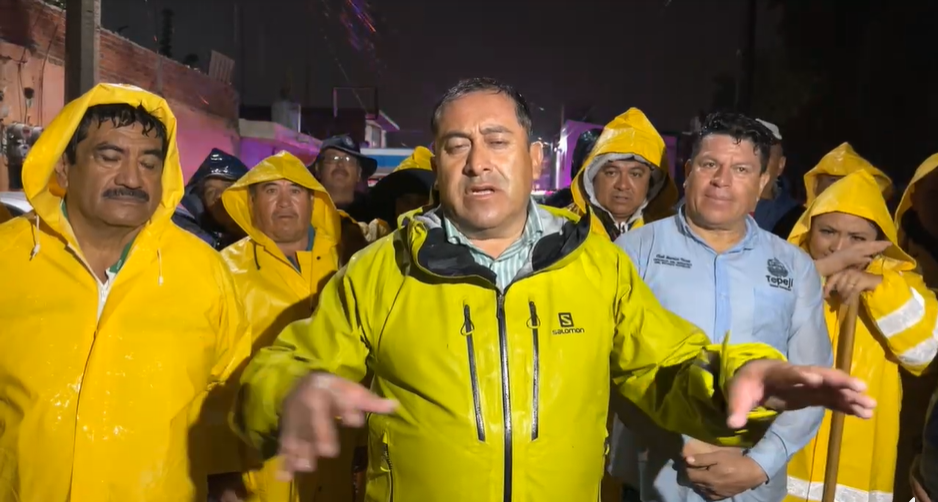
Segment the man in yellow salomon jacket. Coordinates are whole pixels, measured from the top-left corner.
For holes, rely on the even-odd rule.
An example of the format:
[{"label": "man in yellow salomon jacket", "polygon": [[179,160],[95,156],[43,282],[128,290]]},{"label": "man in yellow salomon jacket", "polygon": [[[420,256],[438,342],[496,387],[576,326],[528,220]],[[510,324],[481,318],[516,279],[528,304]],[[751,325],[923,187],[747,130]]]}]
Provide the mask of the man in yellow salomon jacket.
[{"label": "man in yellow salomon jacket", "polygon": [[[316,305],[319,292],[339,267],[340,217],[328,193],[310,173],[300,159],[286,152],[281,152],[262,161],[223,193],[222,198],[226,211],[248,236],[226,248],[221,254],[232,271],[239,298],[243,301],[246,315],[252,326],[253,352],[272,345],[278,334],[292,321],[308,318]],[[269,502],[312,500],[352,500],[351,456],[353,451],[350,446],[341,459],[327,461],[315,476],[302,476],[292,488],[291,483],[276,481],[277,463],[269,460],[262,468],[263,452],[246,452],[244,481],[250,500]]]},{"label": "man in yellow salomon jacket", "polygon": [[613,240],[623,233],[671,214],[671,208],[678,202],[678,192],[670,176],[666,146],[663,139],[644,114],[637,108],[630,109],[607,124],[571,185],[574,202],[569,209],[581,215],[591,212],[599,219],[606,234]]},{"label": "man in yellow salomon jacket", "polygon": [[881,190],[884,199],[888,202],[892,195],[894,189],[892,180],[882,171],[857,154],[849,143],[843,143],[823,157],[818,164],[804,175],[804,181],[807,195],[806,206],[810,205],[818,195],[842,177],[859,170],[865,170],[873,176]]},{"label": "man in yellow salomon jacket", "polygon": [[229,271],[219,255],[202,241],[170,223],[184,189],[176,141],[176,121],[164,99],[135,87],[101,84],[67,105],[46,129],[24,164],[24,190],[35,211],[0,227],[0,327],[0,460],[0,502],[20,502],[205,500],[206,475],[221,468],[238,446],[205,442],[214,436],[204,434],[225,426],[225,414],[205,415],[194,428],[208,390],[224,380],[249,353],[249,334]]},{"label": "man in yellow salomon jacket", "polygon": [[[625,256],[608,238],[590,231],[593,219],[535,205],[529,195],[544,159],[540,143],[532,142],[530,112],[524,99],[511,87],[490,79],[471,79],[450,89],[434,110],[435,164],[442,205],[417,215],[403,228],[363,250],[326,285],[312,319],[291,324],[271,347],[261,351],[246,368],[235,421],[251,443],[267,449],[279,443],[285,476],[314,469],[317,458],[339,454],[333,416],[350,425],[362,425],[368,411],[369,464],[366,500],[481,502],[598,500],[603,469],[610,378],[621,393],[666,426],[717,443],[740,443],[748,419],[766,421],[774,413],[757,407],[767,396],[779,394],[792,407],[823,404],[868,416],[873,404],[859,392],[863,385],[832,369],[789,366],[777,351],[759,343],[710,347],[704,333],[660,307]],[[374,373],[372,392],[356,383],[371,369]]]}]

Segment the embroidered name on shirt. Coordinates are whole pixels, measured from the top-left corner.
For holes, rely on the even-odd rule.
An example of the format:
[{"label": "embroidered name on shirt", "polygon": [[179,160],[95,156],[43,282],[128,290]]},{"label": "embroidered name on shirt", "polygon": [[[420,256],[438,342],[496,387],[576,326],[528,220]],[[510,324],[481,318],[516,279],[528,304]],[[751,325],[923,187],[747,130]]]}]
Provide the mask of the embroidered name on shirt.
[{"label": "embroidered name on shirt", "polygon": [[692,267],[691,261],[684,258],[669,256],[661,254],[656,254],[653,260],[655,264],[659,265],[663,265],[689,269]]},{"label": "embroidered name on shirt", "polygon": [[793,277],[791,277],[787,268],[778,260],[774,258],[772,258],[767,261],[767,268],[768,274],[765,276],[769,286],[775,288],[787,291],[791,291],[793,286]]},{"label": "embroidered name on shirt", "polygon": [[585,329],[576,327],[571,313],[558,313],[558,320],[560,325],[560,329],[556,329],[551,332],[554,335],[581,334],[585,332]]}]

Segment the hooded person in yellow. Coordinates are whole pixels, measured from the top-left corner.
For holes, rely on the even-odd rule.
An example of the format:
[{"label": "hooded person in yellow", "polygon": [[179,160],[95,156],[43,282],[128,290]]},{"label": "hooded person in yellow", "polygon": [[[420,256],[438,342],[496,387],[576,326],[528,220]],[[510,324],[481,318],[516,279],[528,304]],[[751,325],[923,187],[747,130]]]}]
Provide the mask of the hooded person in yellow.
[{"label": "hooded person in yellow", "polygon": [[[773,414],[756,406],[776,391],[802,405],[834,403],[848,386],[849,409],[866,414],[853,380],[829,368],[799,368],[780,361],[780,353],[760,343],[713,347],[702,332],[661,307],[623,253],[606,236],[590,231],[593,219],[535,205],[530,194],[544,157],[539,143],[533,142],[528,104],[511,87],[489,79],[472,79],[450,89],[434,110],[431,126],[435,138],[440,207],[417,214],[407,225],[362,251],[327,283],[312,319],[293,323],[247,366],[235,411],[240,431],[258,448],[275,448],[279,440],[285,475],[314,469],[318,457],[336,456],[339,450],[333,418],[339,416],[347,425],[366,425],[370,439],[366,501],[537,502],[598,500],[603,469],[610,384],[666,426],[714,442],[740,442],[748,418],[759,423]],[[357,383],[371,370],[375,376],[370,391]],[[817,393],[794,388],[809,381]]]},{"label": "hooded person in yellow", "polygon": [[614,241],[621,234],[672,214],[672,208],[678,201],[677,189],[670,177],[666,146],[663,139],[644,114],[636,108],[631,108],[606,125],[572,184],[574,204],[569,208],[581,216],[589,210],[599,218],[607,235]]},{"label": "hooded person in yellow", "polygon": [[[917,169],[903,195],[896,211],[894,220],[899,230],[899,243],[917,262],[926,284],[933,290],[938,289],[938,168],[938,153],[925,160]],[[913,455],[920,451],[922,446],[922,434],[928,401],[926,396],[938,390],[938,372],[931,370],[919,379],[903,371],[902,377],[904,389],[896,481],[897,500],[909,500],[912,496],[908,488],[907,475]],[[932,493],[932,499],[937,498],[938,494]],[[938,458],[934,462],[938,466]]]},{"label": "hooded person in yellow", "polygon": [[849,143],[843,143],[823,157],[818,164],[804,175],[804,179],[807,197],[806,206],[811,204],[817,196],[839,179],[858,170],[864,170],[871,174],[882,191],[883,197],[887,202],[891,198],[894,187],[891,179],[882,171],[878,169],[862,157],[856,153]]},{"label": "hooded person in yellow", "polygon": [[[916,262],[898,247],[897,231],[875,178],[866,170],[858,170],[834,183],[816,198],[794,228],[789,241],[807,251],[813,259],[830,261],[851,252],[862,244],[883,241],[882,254],[871,255],[866,264],[833,271],[831,266],[818,267],[832,273],[825,278],[825,316],[830,336],[836,351],[842,320],[839,315],[842,302],[859,294],[861,306],[852,358],[851,374],[869,383],[869,394],[878,401],[877,415],[869,421],[846,417],[838,472],[836,501],[841,502],[869,501],[881,502],[893,500],[896,451],[899,434],[899,414],[902,389],[899,373],[899,366],[919,375],[935,357],[938,346],[934,337],[938,315],[938,301],[915,270]],[[788,501],[819,500],[822,493],[831,415],[827,414],[816,437],[789,462]]]},{"label": "hooded person in yellow", "polygon": [[416,148],[411,156],[407,158],[389,174],[380,180],[370,191],[368,195],[372,215],[386,223],[390,230],[398,228],[399,219],[404,214],[433,202],[431,194],[435,180],[435,175],[431,166],[433,154],[429,149],[421,146]]},{"label": "hooded person in yellow", "polygon": [[[4,282],[0,295],[0,460],[0,502],[129,501],[203,501],[207,475],[224,466],[227,445],[208,444],[202,428],[193,428],[208,390],[222,382],[249,353],[250,337],[229,271],[219,255],[202,241],[172,224],[170,220],[184,189],[176,141],[176,121],[164,99],[135,87],[102,83],[66,106],[39,139],[24,165],[24,191],[35,212],[0,227],[0,275]],[[224,426],[224,415],[201,417],[206,427]]]},{"label": "hooded person in yellow", "polygon": [[[248,236],[223,250],[222,255],[232,272],[237,290],[252,328],[254,352],[271,345],[279,333],[291,322],[309,317],[316,305],[319,291],[339,267],[340,217],[328,193],[306,168],[300,159],[286,152],[281,152],[262,161],[223,193],[222,200],[226,210]],[[277,464],[271,460],[261,469],[262,452],[246,454],[248,472],[243,479],[251,500],[269,502],[312,500],[352,500],[351,448],[346,448],[344,457],[324,463],[322,470],[314,475],[301,477],[295,485],[275,480]]]}]

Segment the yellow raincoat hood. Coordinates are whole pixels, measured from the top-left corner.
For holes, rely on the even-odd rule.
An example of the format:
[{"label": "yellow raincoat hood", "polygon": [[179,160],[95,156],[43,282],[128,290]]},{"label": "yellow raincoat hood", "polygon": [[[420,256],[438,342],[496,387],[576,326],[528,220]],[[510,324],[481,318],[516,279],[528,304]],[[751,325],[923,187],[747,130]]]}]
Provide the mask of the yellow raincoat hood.
[{"label": "yellow raincoat hood", "polygon": [[[211,431],[226,424],[224,415],[205,415],[202,403],[249,353],[249,335],[229,272],[217,252],[169,221],[183,193],[183,179],[176,142],[176,122],[165,99],[132,86],[100,84],[64,107],[39,139],[23,165],[24,191],[35,212],[0,226],[0,275],[4,280],[0,298],[0,424],[0,502],[205,500],[206,474],[223,471],[229,452],[239,446],[214,443]],[[65,191],[56,181],[54,170],[89,107],[107,104],[141,106],[165,125],[167,150],[162,171],[163,194],[157,209],[107,277],[99,279],[86,265],[79,244],[61,208]]]},{"label": "yellow raincoat hood", "polygon": [[[814,200],[794,228],[788,241],[806,250],[812,217],[826,213],[839,212],[854,215],[875,223],[885,238],[893,244],[880,256],[875,258],[865,271],[882,279],[876,287],[860,294],[861,307],[857,321],[850,373],[868,384],[868,394],[878,402],[876,413],[869,421],[847,416],[843,431],[843,449],[840,453],[837,480],[837,500],[891,500],[903,490],[893,482],[907,484],[909,466],[897,461],[897,453],[905,453],[900,441],[900,431],[906,428],[906,422],[900,422],[900,408],[904,415],[908,404],[918,418],[916,433],[922,430],[928,391],[913,394],[901,405],[903,393],[909,391],[900,378],[899,367],[914,375],[921,375],[936,355],[935,338],[938,303],[917,272],[915,260],[898,246],[897,231],[881,193],[881,186],[869,171],[860,168],[834,183]],[[819,499],[824,479],[830,433],[831,415],[828,411],[816,436],[788,463],[787,502],[805,502]],[[840,298],[833,294],[823,305],[826,324],[835,351],[839,350],[839,337],[843,321]]]},{"label": "yellow raincoat hood", "polygon": [[938,154],[934,154],[924,161],[916,170],[912,178],[904,192],[895,213],[894,221],[896,226],[900,228],[901,234],[901,228],[902,218],[907,211],[912,207],[912,195],[915,190],[916,184],[933,172],[938,168]]},{"label": "yellow raincoat hood", "polygon": [[861,217],[876,224],[886,239],[893,244],[884,253],[886,267],[896,270],[914,270],[916,261],[903,251],[898,244],[897,230],[882,195],[880,186],[869,171],[861,169],[847,175],[833,184],[813,201],[795,225],[789,237],[789,242],[807,251],[807,242],[809,238],[812,219],[816,216],[833,212],[839,212]]},{"label": "yellow raincoat hood", "polygon": [[819,175],[827,175],[841,177],[860,170],[866,171],[872,175],[880,189],[884,199],[890,199],[893,189],[893,183],[889,176],[874,166],[854,151],[850,144],[845,142],[824,156],[815,167],[808,171],[804,176],[807,198],[806,205],[810,205],[817,196],[816,189],[816,183]]},{"label": "yellow raincoat hood", "polygon": [[638,160],[652,167],[652,176],[645,204],[639,207],[629,223],[630,228],[636,228],[644,224],[670,215],[672,207],[678,202],[678,191],[670,176],[666,145],[663,139],[641,110],[635,108],[631,108],[605,126],[593,149],[584,162],[583,167],[576,176],[571,187],[575,207],[578,213],[585,214],[586,206],[592,206],[596,214],[607,227],[612,223],[610,214],[598,205],[593,192],[593,179],[604,164],[612,160],[631,159]]},{"label": "yellow raincoat hood", "polygon": [[327,237],[336,242],[340,239],[340,216],[325,188],[315,179],[300,159],[287,152],[283,151],[263,160],[223,193],[222,199],[225,209],[236,223],[243,229],[250,239],[261,245],[269,252],[287,262],[286,258],[273,241],[255,227],[249,200],[249,187],[256,184],[285,179],[310,190],[314,199],[312,220],[318,237]]},{"label": "yellow raincoat hood", "polygon": [[404,161],[391,172],[401,171],[407,169],[417,169],[432,170],[432,163],[433,153],[427,148],[419,145],[414,151],[411,156],[407,157]]},{"label": "yellow raincoat hood", "polygon": [[[161,201],[150,221],[141,234],[158,234],[167,226],[183,194],[184,182],[176,141],[176,119],[165,100],[159,96],[133,86],[114,84],[99,84],[78,99],[67,104],[40,136],[24,163],[23,170],[23,184],[26,197],[40,219],[77,249],[78,245],[70,227],[61,210],[62,201],[65,193],[56,180],[54,169],[61,160],[69,140],[89,107],[104,104],[126,104],[143,107],[166,126],[168,149],[163,164]],[[36,252],[40,252],[38,242]]]}]

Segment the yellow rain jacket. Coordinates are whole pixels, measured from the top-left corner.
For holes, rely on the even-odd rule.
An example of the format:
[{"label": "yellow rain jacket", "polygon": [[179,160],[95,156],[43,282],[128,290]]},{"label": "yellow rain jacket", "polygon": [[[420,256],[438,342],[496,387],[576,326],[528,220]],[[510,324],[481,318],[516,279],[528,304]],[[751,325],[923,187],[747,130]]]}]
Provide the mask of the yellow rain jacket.
[{"label": "yellow rain jacket", "polygon": [[[172,224],[170,219],[183,193],[183,179],[176,142],[176,121],[164,99],[135,87],[100,84],[65,107],[44,132],[26,160],[23,173],[25,193],[35,212],[32,218],[18,218],[0,227],[0,327],[0,502],[182,501],[205,499],[194,492],[205,489],[205,475],[226,462],[227,445],[205,443],[206,436],[191,430],[208,390],[225,379],[248,354],[250,338],[230,274],[220,256],[203,242]],[[52,173],[87,109],[93,105],[121,103],[145,107],[167,126],[168,150],[163,167],[161,204],[129,248],[124,263],[108,286],[102,286],[84,263],[80,247],[62,210],[64,192]],[[224,415],[204,418],[206,427],[225,427]]]},{"label": "yellow rain jacket", "polygon": [[[222,255],[232,272],[240,299],[244,302],[245,313],[252,326],[253,354],[272,344],[280,332],[291,322],[310,317],[318,299],[318,293],[338,268],[338,247],[340,240],[340,216],[327,191],[310,173],[301,160],[286,152],[281,152],[262,161],[222,194],[222,200],[227,211],[248,236],[222,251]],[[311,249],[296,253],[295,262],[288,259],[271,239],[255,227],[249,200],[249,186],[281,179],[285,179],[310,190],[313,203]],[[352,442],[344,451],[342,458],[322,462],[314,475],[303,476],[293,485],[275,480],[279,462],[271,459],[261,468],[261,454],[246,451],[245,484],[252,496],[247,499],[267,502],[312,500],[337,501],[350,501],[352,497]]]},{"label": "yellow rain jacket", "polygon": [[[449,243],[436,209],[416,216],[404,227],[362,251],[326,285],[311,321],[292,323],[270,348],[262,350],[245,370],[238,408],[243,431],[252,444],[262,447],[276,442],[281,402],[300,377],[318,369],[355,381],[374,371],[373,392],[401,403],[394,415],[369,415],[368,501],[564,502],[598,499],[603,470],[610,383],[663,425],[719,444],[740,442],[740,431],[726,431],[722,392],[735,371],[749,359],[784,357],[764,344],[713,346],[701,331],[661,307],[626,256],[605,236],[590,231],[591,218],[579,218],[564,210],[538,207],[544,233],[525,268],[504,293],[496,289],[494,273],[474,262],[467,247]],[[752,415],[753,423],[769,421],[773,413],[761,409]],[[574,284],[578,294],[568,294]]]},{"label": "yellow rain jacket", "polygon": [[[934,336],[938,306],[934,293],[927,289],[920,275],[915,272],[916,262],[898,247],[896,229],[874,177],[868,171],[860,170],[839,180],[817,197],[796,225],[788,241],[807,251],[812,218],[825,213],[838,212],[859,216],[874,223],[893,246],[869,265],[866,271],[884,278],[880,286],[861,295],[862,308],[858,319],[850,374],[869,384],[869,395],[877,399],[878,407],[873,419],[846,418],[843,436],[843,449],[840,455],[836,501],[841,502],[889,502],[893,497],[896,451],[899,434],[899,414],[902,395],[899,366],[919,375],[934,357],[938,348]],[[831,416],[828,411],[816,437],[789,462],[789,502],[821,499]],[[826,301],[825,316],[833,347],[837,350],[842,319],[838,318],[840,303],[836,296]]]},{"label": "yellow rain jacket", "polygon": [[819,175],[826,175],[838,177],[842,177],[859,170],[864,170],[871,174],[880,188],[884,199],[889,199],[893,191],[893,182],[883,171],[879,170],[858,154],[854,150],[849,143],[843,143],[823,157],[818,164],[804,175],[804,179],[807,197],[806,206],[811,204],[817,196],[817,179]]},{"label": "yellow rain jacket", "polygon": [[[921,451],[922,435],[928,403],[927,396],[938,388],[938,372],[933,370],[918,379],[907,372],[902,372],[902,378],[904,393],[902,408],[896,479],[896,500],[902,502],[912,497],[907,478],[913,457]],[[934,174],[938,165],[938,153],[925,160],[917,169],[903,195],[896,211],[894,221],[899,230],[899,242],[903,249],[915,259],[927,285],[933,290],[938,289],[938,249],[923,242],[916,242],[906,231],[903,221],[905,215],[912,207],[912,196],[917,184],[927,176]]]},{"label": "yellow rain jacket", "polygon": [[[605,126],[601,135],[571,185],[574,203],[568,208],[579,215],[586,214],[588,208],[599,218],[603,225],[599,227],[594,226],[594,231],[604,233],[614,240],[619,234],[674,214],[672,209],[678,201],[678,190],[670,176],[666,145],[663,139],[644,114],[638,108],[631,108]],[[608,162],[622,159],[638,160],[653,167],[646,200],[633,215],[624,228],[616,223],[609,212],[597,203],[592,181],[603,165]]]}]

